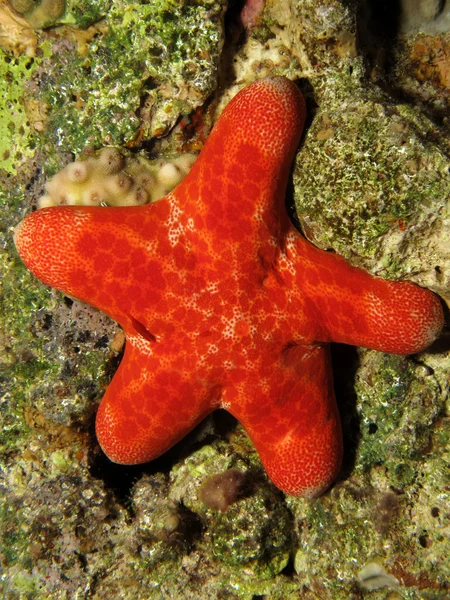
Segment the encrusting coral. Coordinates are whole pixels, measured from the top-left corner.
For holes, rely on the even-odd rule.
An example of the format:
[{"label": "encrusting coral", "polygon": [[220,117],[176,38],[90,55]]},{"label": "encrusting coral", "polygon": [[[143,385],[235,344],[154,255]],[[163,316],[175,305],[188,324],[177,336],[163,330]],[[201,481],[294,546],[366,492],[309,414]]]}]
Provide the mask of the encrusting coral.
[{"label": "encrusting coral", "polygon": [[38,200],[38,208],[60,205],[113,206],[134,206],[146,204],[162,198],[184,178],[196,160],[196,155],[188,153],[168,159],[149,159],[139,155],[133,155],[112,147],[107,147],[83,160],[78,160],[69,164],[44,185],[47,193]]}]

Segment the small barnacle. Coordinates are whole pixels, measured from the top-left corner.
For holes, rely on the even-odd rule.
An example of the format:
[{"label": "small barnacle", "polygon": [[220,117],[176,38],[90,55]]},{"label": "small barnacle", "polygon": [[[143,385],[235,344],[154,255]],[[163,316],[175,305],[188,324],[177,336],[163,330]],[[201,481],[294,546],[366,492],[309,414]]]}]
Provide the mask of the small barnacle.
[{"label": "small barnacle", "polygon": [[188,153],[184,154],[181,154],[176,160],[176,162],[180,169],[186,173],[188,173],[197,159],[197,155],[192,153]]},{"label": "small barnacle", "polygon": [[158,182],[168,190],[172,190],[175,186],[179,184],[186,174],[189,172],[197,157],[196,155],[187,153],[168,160],[161,160],[158,165],[157,176]]},{"label": "small barnacle", "polygon": [[135,192],[134,193],[135,199],[136,197],[137,204],[141,205],[147,203],[149,200],[149,195],[147,191],[142,187],[138,186]]},{"label": "small barnacle", "polygon": [[81,204],[80,191],[78,190],[76,191],[67,191],[65,195],[65,203],[69,205],[79,205]]},{"label": "small barnacle", "polygon": [[41,5],[43,10],[47,15],[48,19],[52,19],[52,20],[60,18],[64,14],[66,6],[65,0],[43,0]]},{"label": "small barnacle", "polygon": [[89,206],[97,206],[103,202],[108,203],[109,199],[109,196],[103,186],[98,185],[89,187],[82,192],[81,197],[81,204]]},{"label": "small barnacle", "polygon": [[244,485],[246,480],[246,474],[240,470],[232,468],[220,473],[208,477],[203,483],[199,492],[200,500],[210,508],[214,510],[219,510],[222,512],[226,512],[231,504],[237,501],[242,494]]},{"label": "small barnacle", "polygon": [[149,201],[149,194],[144,188],[140,187],[136,187],[128,194],[124,200],[123,205],[131,206],[142,205]]},{"label": "small barnacle", "polygon": [[38,199],[37,204],[38,209],[46,208],[47,207],[54,206],[55,203],[52,196],[49,194],[45,194]]},{"label": "small barnacle", "polygon": [[[25,10],[26,18],[33,28],[38,29],[48,27],[55,24],[56,21],[63,16],[66,8],[66,4],[65,0],[42,0],[42,3],[33,2],[29,9]],[[26,5],[25,0],[16,0],[14,3]]]},{"label": "small barnacle", "polygon": [[162,162],[158,174],[158,179],[161,184],[170,189],[176,186],[182,179],[184,174],[179,167],[175,164],[171,162]]},{"label": "small barnacle", "polygon": [[131,177],[126,173],[123,172],[110,177],[105,180],[105,187],[109,192],[113,198],[117,198],[117,199],[125,197],[132,187],[133,181]]},{"label": "small barnacle", "polygon": [[145,189],[149,192],[155,187],[156,183],[155,177],[154,177],[149,173],[143,171],[135,176],[135,181],[137,185]]},{"label": "small barnacle", "polygon": [[123,168],[124,164],[124,158],[118,149],[114,148],[105,148],[101,150],[98,156],[98,166],[104,173],[109,174],[117,173]]},{"label": "small barnacle", "polygon": [[45,194],[53,199],[53,205],[61,204],[65,203],[65,194],[67,183],[66,171],[64,169],[58,173],[44,185],[47,194]]},{"label": "small barnacle", "polygon": [[88,178],[88,161],[83,162],[79,161],[75,161],[75,162],[68,164],[66,168],[66,172],[68,180],[73,183],[81,183],[85,182]]}]

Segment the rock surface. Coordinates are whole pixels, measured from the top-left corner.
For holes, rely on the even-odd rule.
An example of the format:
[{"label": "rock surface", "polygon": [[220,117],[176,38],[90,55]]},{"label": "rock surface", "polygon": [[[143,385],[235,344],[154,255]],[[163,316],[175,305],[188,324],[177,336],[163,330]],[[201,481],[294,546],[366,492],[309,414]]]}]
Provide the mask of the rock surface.
[{"label": "rock surface", "polygon": [[[99,151],[105,144],[153,153],[155,157],[199,150],[215,117],[237,90],[259,77],[280,73],[298,81],[308,100],[309,122],[295,165],[289,208],[296,204],[299,222],[308,238],[382,277],[413,280],[450,299],[449,215],[450,180],[448,104],[450,84],[448,75],[449,33],[448,4],[403,0],[401,13],[382,3],[328,0],[245,2],[145,2],[73,0],[49,26],[34,28],[6,2],[0,2],[0,66],[5,93],[0,94],[0,267],[2,284],[0,354],[1,483],[0,518],[3,597],[10,599],[196,598],[341,599],[443,599],[449,597],[450,563],[449,339],[447,332],[427,353],[407,358],[342,347],[334,352],[335,386],[343,422],[346,454],[340,479],[329,493],[313,501],[284,497],[268,483],[249,440],[232,419],[219,411],[161,459],[140,467],[113,466],[100,452],[93,433],[94,410],[119,361],[124,338],[116,325],[95,311],[44,287],[25,270],[12,247],[12,228],[43,194],[45,181],[88,147]],[[203,503],[201,489],[207,479],[232,470],[242,472],[245,482],[223,511]]]}]

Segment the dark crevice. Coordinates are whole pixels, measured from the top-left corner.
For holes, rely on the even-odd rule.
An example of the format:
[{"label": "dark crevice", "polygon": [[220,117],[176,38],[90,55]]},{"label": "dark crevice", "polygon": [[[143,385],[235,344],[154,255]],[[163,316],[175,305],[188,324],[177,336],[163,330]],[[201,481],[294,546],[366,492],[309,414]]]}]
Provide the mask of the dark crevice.
[{"label": "dark crevice", "polygon": [[440,108],[437,104],[427,100],[414,90],[407,90],[399,85],[397,72],[399,56],[403,51],[401,34],[402,14],[401,0],[359,0],[357,14],[357,32],[358,46],[365,63],[366,77],[376,85],[396,103],[402,103],[420,107],[423,112],[438,129],[443,129],[442,133],[436,132],[424,135],[417,127],[415,133],[422,141],[435,143],[448,156],[450,152],[447,145],[448,125],[446,128],[447,107]]},{"label": "dark crevice", "polygon": [[[296,151],[297,155],[303,145],[308,132],[313,122],[318,106],[314,93],[314,89],[308,80],[304,79],[299,79],[294,82],[301,91],[306,101],[306,119],[299,145]],[[291,171],[288,179],[285,197],[285,208],[288,214],[290,220],[293,225],[299,232],[303,233],[301,224],[296,211],[294,190],[293,175],[295,169],[296,161],[294,160],[291,166]]]},{"label": "dark crevice", "polygon": [[240,18],[240,14],[245,4],[245,0],[230,0],[224,16],[224,44],[221,52],[218,77],[218,84],[219,90],[225,89],[235,81],[236,77],[235,66],[234,68],[236,54],[243,43],[245,39],[245,31]]},{"label": "dark crevice", "polygon": [[400,29],[402,12],[400,0],[360,0],[357,15],[358,44],[365,61],[368,74],[376,71],[381,76],[391,69],[394,59],[394,51]]},{"label": "dark crevice", "polygon": [[356,347],[339,344],[331,344],[331,354],[333,370],[334,386],[335,394],[340,414],[344,441],[344,453],[342,467],[339,476],[339,480],[346,479],[354,469],[357,449],[361,438],[361,426],[360,417],[357,412],[356,405],[357,398],[355,390],[355,380],[357,371],[359,367],[359,359],[358,352]]},{"label": "dark crevice", "polygon": [[[294,554],[290,554],[289,560],[287,564],[281,572],[284,576],[291,578],[293,578],[296,574],[295,566],[294,561]],[[292,546],[295,548],[296,544]],[[295,541],[298,542],[298,540]]]},{"label": "dark crevice", "polygon": [[[97,444],[94,429],[94,423],[92,423],[91,436],[93,446],[90,453],[89,462],[89,471],[93,477],[103,481],[105,485],[114,495],[119,503],[129,510],[130,506],[130,498],[134,484],[145,475],[152,475],[156,473],[170,473],[174,465],[178,463],[191,453],[205,445],[209,445],[217,438],[226,439],[235,428],[237,420],[224,410],[216,410],[212,415],[208,417],[176,444],[159,457],[147,463],[135,465],[122,465],[112,462],[103,452]],[[201,431],[205,430],[209,433],[205,434]]]}]

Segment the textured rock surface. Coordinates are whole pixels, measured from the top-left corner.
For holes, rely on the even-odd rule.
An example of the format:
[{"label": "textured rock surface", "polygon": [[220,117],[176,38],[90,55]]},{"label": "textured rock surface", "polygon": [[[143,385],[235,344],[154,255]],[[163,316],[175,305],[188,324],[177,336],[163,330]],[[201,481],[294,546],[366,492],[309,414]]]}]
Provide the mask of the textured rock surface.
[{"label": "textured rock surface", "polygon": [[[341,479],[329,494],[312,502],[284,497],[268,484],[251,444],[236,424],[219,412],[163,458],[141,468],[112,466],[99,452],[92,430],[94,409],[119,360],[123,339],[116,325],[78,302],[63,298],[39,284],[23,267],[12,248],[12,228],[43,193],[44,181],[88,146],[98,149],[107,143],[154,151],[198,149],[213,117],[237,90],[258,77],[276,73],[298,79],[308,98],[310,123],[299,152],[294,175],[294,195],[304,233],[322,247],[332,248],[375,273],[393,278],[410,278],[449,299],[449,210],[448,81],[445,58],[448,52],[448,11],[431,15],[432,2],[410,2],[406,20],[399,14],[377,12],[371,2],[269,0],[244,31],[240,19],[241,4],[230,2],[222,27],[223,4],[209,2],[161,3],[73,0],[62,18],[64,25],[36,31],[0,12],[1,78],[8,94],[0,94],[0,214],[2,303],[0,344],[1,494],[0,522],[3,596],[13,599],[191,598],[350,599],[445,599],[449,593],[449,343],[447,334],[428,352],[416,357],[401,358],[341,347],[335,352],[335,384],[343,420],[346,452]],[[248,486],[225,513],[203,504],[199,492],[205,480],[230,468],[244,472]],[[194,16],[199,32],[192,43],[173,31],[187,31]],[[368,580],[364,566],[378,564],[384,576]],[[168,140],[155,141],[187,113]],[[397,581],[399,586],[370,590],[375,585]],[[203,104],[206,113],[190,112]]]}]

